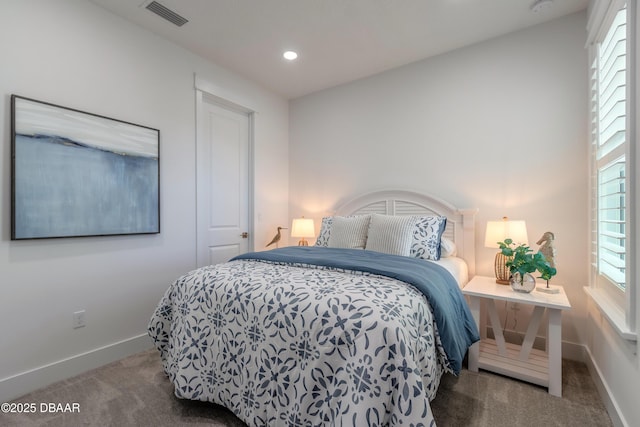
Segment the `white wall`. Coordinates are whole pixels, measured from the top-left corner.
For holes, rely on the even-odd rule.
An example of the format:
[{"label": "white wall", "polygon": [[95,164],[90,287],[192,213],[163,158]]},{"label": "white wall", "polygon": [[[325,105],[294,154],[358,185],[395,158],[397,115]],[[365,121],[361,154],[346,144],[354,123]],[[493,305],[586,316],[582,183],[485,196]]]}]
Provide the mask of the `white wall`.
[{"label": "white wall", "polygon": [[[147,323],[156,304],[172,281],[195,266],[195,107],[194,72],[238,99],[244,99],[257,109],[255,145],[255,196],[256,247],[261,248],[274,228],[288,219],[288,170],[284,167],[273,171],[270,164],[288,157],[288,102],[84,0],[0,0],[0,92],[2,99],[0,106],[0,197],[2,208],[0,212],[0,402],[15,397],[32,388],[122,356],[149,345],[146,335]],[[10,94],[16,94],[160,129],[161,199],[161,235],[23,241],[10,242]],[[72,330],[72,312],[85,308],[87,327]]]},{"label": "white wall", "polygon": [[[290,105],[290,215],[314,217],[318,228],[321,216],[330,213],[336,204],[362,193],[389,188],[411,189],[432,194],[463,208],[478,207],[476,247],[478,274],[492,275],[495,250],[483,248],[486,220],[497,220],[504,216],[527,221],[530,243],[536,248],[535,242],[547,229],[556,233],[558,274],[553,283],[564,284],[573,309],[563,316],[563,338],[566,343],[585,343],[586,296],[581,288],[587,284],[587,94],[586,13],[578,13],[567,17],[399,68],[368,78],[296,99]],[[527,324],[523,319],[515,329],[525,333]]]}]

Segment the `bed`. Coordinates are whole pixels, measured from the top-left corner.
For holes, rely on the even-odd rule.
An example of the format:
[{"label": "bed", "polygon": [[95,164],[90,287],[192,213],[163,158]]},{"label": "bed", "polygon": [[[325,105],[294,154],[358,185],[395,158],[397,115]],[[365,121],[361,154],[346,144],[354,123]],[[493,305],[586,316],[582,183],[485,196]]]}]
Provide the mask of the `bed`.
[{"label": "bed", "polygon": [[167,290],[149,321],[149,333],[161,355],[164,368],[179,398],[206,401],[223,405],[250,426],[370,425],[435,425],[429,402],[434,398],[443,373],[459,374],[467,348],[480,337],[460,289],[475,272],[473,234],[475,209],[461,210],[439,199],[408,191],[384,191],[368,194],[343,203],[323,221],[315,247],[289,247],[240,255],[228,262],[196,269],[179,278]]}]

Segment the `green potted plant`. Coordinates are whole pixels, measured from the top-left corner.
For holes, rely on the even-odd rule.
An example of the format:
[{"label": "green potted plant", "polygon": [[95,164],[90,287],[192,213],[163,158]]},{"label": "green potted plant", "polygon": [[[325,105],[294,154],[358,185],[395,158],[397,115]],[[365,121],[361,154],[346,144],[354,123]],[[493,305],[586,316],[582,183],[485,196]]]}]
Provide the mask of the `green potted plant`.
[{"label": "green potted plant", "polygon": [[541,252],[534,253],[530,247],[524,244],[516,246],[512,239],[505,239],[504,242],[498,242],[502,254],[510,258],[506,264],[510,271],[511,277],[510,281],[513,289],[520,292],[531,292],[535,287],[535,280],[531,273],[538,271],[540,274],[539,278],[543,279],[548,282],[557,272],[555,268],[550,265]]}]

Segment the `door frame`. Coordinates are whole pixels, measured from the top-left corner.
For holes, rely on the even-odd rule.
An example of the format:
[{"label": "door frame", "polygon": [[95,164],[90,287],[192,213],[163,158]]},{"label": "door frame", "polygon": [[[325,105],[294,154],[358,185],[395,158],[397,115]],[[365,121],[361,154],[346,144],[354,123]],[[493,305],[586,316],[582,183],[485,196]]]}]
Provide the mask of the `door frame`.
[{"label": "door frame", "polygon": [[195,74],[194,77],[194,82],[196,106],[196,124],[195,177],[196,188],[195,231],[196,238],[195,241],[196,257],[195,262],[197,266],[199,225],[198,216],[198,150],[199,144],[203,137],[200,126],[203,121],[203,105],[205,96],[219,106],[231,110],[242,113],[247,114],[248,118],[248,141],[247,196],[248,205],[247,208],[248,231],[249,235],[248,240],[248,247],[249,251],[255,251],[254,226],[254,179],[255,163],[254,158],[255,132],[255,119],[258,112],[250,103],[238,98],[237,96],[207,80],[202,78]]}]

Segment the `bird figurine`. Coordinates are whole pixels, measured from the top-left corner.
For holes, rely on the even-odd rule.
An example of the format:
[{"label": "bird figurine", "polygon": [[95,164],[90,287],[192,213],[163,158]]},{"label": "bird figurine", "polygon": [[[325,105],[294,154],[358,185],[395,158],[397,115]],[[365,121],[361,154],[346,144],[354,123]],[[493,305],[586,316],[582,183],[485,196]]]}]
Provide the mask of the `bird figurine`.
[{"label": "bird figurine", "polygon": [[277,233],[273,238],[270,243],[269,243],[265,246],[268,247],[273,244],[276,244],[276,247],[278,247],[278,242],[280,241],[281,237],[281,231],[282,229],[286,229],[288,228],[281,227],[277,227]]},{"label": "bird figurine", "polygon": [[551,267],[556,268],[555,258],[556,254],[556,249],[554,243],[555,238],[553,232],[548,231],[543,234],[543,236],[535,243],[542,246],[539,247],[539,252],[543,254],[545,258],[549,263]]}]

